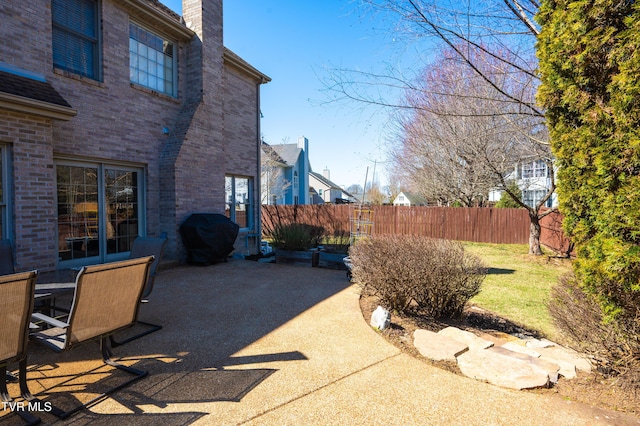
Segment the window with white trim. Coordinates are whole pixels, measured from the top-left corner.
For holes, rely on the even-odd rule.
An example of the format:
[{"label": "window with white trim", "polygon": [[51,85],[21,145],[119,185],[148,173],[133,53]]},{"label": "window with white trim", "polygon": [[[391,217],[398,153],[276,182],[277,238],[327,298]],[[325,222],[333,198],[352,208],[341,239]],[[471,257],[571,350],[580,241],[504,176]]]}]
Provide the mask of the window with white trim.
[{"label": "window with white trim", "polygon": [[226,201],[225,213],[228,218],[244,229],[250,229],[253,225],[253,206],[251,201],[253,196],[253,182],[251,178],[241,176],[227,175],[225,178],[225,203]]},{"label": "window with white trim", "polygon": [[52,18],[52,40],[53,62],[55,67],[99,81],[101,77],[100,66],[100,14],[99,0],[52,0],[51,4]]},{"label": "window with white trim", "polygon": [[132,22],[129,25],[130,80],[134,83],[174,97],[176,96],[176,77],[177,61],[173,42]]},{"label": "window with white trim", "polygon": [[542,160],[537,160],[532,162],[523,164],[522,167],[522,179],[537,178],[541,178],[548,177],[548,169],[546,163]]},{"label": "window with white trim", "polygon": [[[534,207],[546,196],[548,191],[544,190],[537,190],[524,189],[522,192],[522,199],[523,203],[530,207]],[[552,203],[551,196],[548,201],[545,203],[546,207],[551,207]]]}]

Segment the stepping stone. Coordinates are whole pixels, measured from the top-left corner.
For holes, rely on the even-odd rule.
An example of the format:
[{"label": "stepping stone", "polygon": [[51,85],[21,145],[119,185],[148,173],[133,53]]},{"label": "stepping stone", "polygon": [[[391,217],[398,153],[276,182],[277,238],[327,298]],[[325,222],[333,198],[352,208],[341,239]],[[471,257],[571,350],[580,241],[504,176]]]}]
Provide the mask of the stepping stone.
[{"label": "stepping stone", "polygon": [[494,345],[493,342],[482,338],[478,336],[473,333],[460,329],[456,327],[448,327],[444,329],[439,331],[438,334],[444,336],[451,338],[467,345],[470,350],[475,350],[486,349]]},{"label": "stepping stone", "polygon": [[495,331],[490,332],[492,333],[484,332],[479,333],[479,337],[492,342],[497,346],[503,345],[506,341],[522,340],[514,336],[506,333]]},{"label": "stepping stone", "polygon": [[469,350],[467,345],[451,338],[423,329],[417,329],[414,333],[414,345],[423,356],[432,360],[439,361],[456,361],[456,357]]},{"label": "stepping stone", "polygon": [[539,348],[545,348],[555,346],[560,346],[555,343],[549,340],[545,339],[529,339],[525,342],[527,347],[536,349]]},{"label": "stepping stone", "polygon": [[515,341],[509,341],[502,345],[503,348],[516,352],[528,355],[535,358],[540,358],[541,354],[540,353],[525,345],[523,341],[519,342]]},{"label": "stepping stone", "polygon": [[572,350],[558,346],[553,346],[549,347],[537,349],[541,352],[541,359],[549,361],[558,364],[560,367],[560,374],[568,379],[574,379],[577,375],[577,370],[587,372],[591,372],[591,364],[585,357]]},{"label": "stepping stone", "polygon": [[486,349],[487,350],[468,351],[457,357],[458,366],[463,374],[469,377],[488,382],[497,386],[519,390],[543,387],[548,387],[549,383],[549,376],[544,370],[529,363],[518,359],[512,356],[505,355],[495,351],[496,348]]},{"label": "stepping stone", "polygon": [[[539,358],[540,355],[534,356],[521,352],[514,351],[503,347],[492,347],[490,350],[503,355],[509,356],[526,363],[532,366],[532,367],[541,369],[546,374],[547,374],[551,383],[557,383],[559,378],[560,365]],[[514,347],[519,345],[510,345]]]}]

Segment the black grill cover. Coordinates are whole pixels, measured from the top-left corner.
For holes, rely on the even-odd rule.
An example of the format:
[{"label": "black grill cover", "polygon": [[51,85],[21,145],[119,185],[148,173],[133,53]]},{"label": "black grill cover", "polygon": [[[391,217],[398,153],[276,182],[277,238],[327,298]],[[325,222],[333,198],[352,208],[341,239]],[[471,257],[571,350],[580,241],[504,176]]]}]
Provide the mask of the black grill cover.
[{"label": "black grill cover", "polygon": [[180,230],[183,242],[187,250],[188,257],[187,261],[191,264],[204,265],[209,265],[216,262],[225,261],[234,248],[234,244],[240,227],[225,216],[220,214],[196,213],[188,217],[180,227]]}]

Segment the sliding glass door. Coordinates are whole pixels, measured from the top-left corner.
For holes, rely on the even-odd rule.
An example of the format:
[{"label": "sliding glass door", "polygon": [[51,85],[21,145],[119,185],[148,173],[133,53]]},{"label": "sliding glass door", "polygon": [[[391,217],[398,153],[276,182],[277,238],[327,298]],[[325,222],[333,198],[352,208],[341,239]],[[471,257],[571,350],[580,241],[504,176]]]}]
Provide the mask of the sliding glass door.
[{"label": "sliding glass door", "polygon": [[104,262],[126,257],[130,251],[131,243],[143,230],[144,207],[142,183],[143,169],[133,168],[99,163],[99,164],[67,162],[58,162],[56,166],[57,180],[58,226],[58,243],[59,261],[62,267]]}]

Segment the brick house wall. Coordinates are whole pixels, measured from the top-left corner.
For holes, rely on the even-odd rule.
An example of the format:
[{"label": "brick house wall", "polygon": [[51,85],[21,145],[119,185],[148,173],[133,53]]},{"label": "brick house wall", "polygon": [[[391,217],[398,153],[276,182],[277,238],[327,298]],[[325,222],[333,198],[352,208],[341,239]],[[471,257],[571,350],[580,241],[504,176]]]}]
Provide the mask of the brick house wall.
[{"label": "brick house wall", "polygon": [[[261,138],[259,133],[260,111],[260,85],[267,81],[247,78],[247,73],[242,69],[246,64],[232,52],[227,51],[224,68],[223,83],[225,101],[223,110],[225,126],[223,135],[227,170],[241,176],[253,177],[254,190],[252,199],[254,228],[242,233],[236,243],[236,250],[246,252],[248,243],[248,252],[255,253],[260,249],[261,231],[261,200],[260,195],[261,181],[260,146],[261,142],[254,143]],[[245,234],[255,235],[247,239]]]},{"label": "brick house wall", "polygon": [[35,117],[25,114],[14,113],[0,110],[0,141],[12,143],[13,147],[13,185],[15,194],[13,203],[15,207],[13,212],[15,225],[14,233],[16,249],[22,255],[16,258],[16,268],[19,270],[32,268],[36,265],[48,264],[57,247],[55,243],[55,181],[52,152],[50,148],[52,135],[51,119]]},{"label": "brick house wall", "polygon": [[[6,0],[0,10],[0,34],[6,42],[0,43],[0,61],[44,75],[47,81],[77,113],[62,120],[4,109],[0,102],[0,143],[10,145],[13,169],[12,190],[13,240],[16,252],[16,267],[19,271],[34,268],[44,271],[58,267],[56,184],[56,164],[63,161],[115,164],[142,170],[144,175],[144,234],[154,237],[166,232],[169,240],[164,259],[184,261],[186,254],[179,235],[179,225],[193,212],[225,213],[225,174],[243,175],[254,179],[254,188],[259,188],[259,162],[257,156],[259,144],[259,86],[270,79],[222,47],[222,0],[183,0],[183,17],[189,28],[154,0],[101,0],[102,31],[101,80],[97,81],[54,68],[52,57],[52,31],[50,2],[39,0]],[[129,72],[129,23],[130,19],[175,41],[178,61],[178,94],[175,98],[131,83]],[[254,223],[259,231],[260,209],[256,207]],[[227,56],[233,57],[228,66],[224,63]],[[256,253],[259,248],[256,241],[251,250]]]}]

